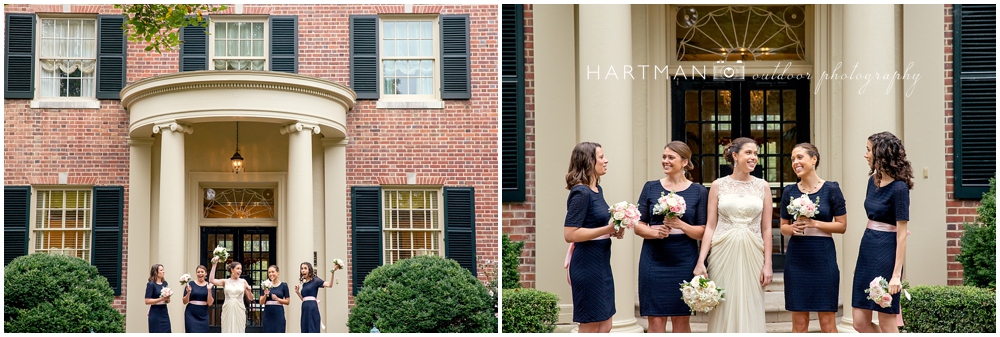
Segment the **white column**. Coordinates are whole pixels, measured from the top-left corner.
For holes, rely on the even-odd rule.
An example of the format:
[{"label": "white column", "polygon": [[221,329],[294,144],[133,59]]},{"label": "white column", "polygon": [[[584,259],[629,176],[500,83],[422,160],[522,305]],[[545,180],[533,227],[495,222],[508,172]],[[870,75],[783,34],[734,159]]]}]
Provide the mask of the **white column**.
[{"label": "white column", "polygon": [[[193,128],[189,125],[185,125],[173,121],[154,125],[153,132],[161,134],[160,171],[159,224],[155,240],[161,243],[158,247],[158,253],[150,264],[161,263],[165,270],[165,279],[170,282],[186,272],[184,263],[188,251],[185,239],[185,220],[187,216],[184,200],[185,180],[185,150],[184,135],[193,133]],[[171,327],[173,331],[184,331],[184,324],[183,319],[176,319],[183,317],[184,307],[180,303],[180,297],[176,295],[168,306],[169,315],[176,318],[171,320]],[[130,246],[138,250],[139,246]]]},{"label": "white column", "polygon": [[[287,236],[284,241],[288,248],[288,260],[293,261],[290,265],[292,272],[292,280],[297,279],[299,265],[304,262],[313,263],[314,246],[313,242],[314,234],[313,227],[312,134],[321,132],[319,127],[313,124],[300,122],[280,127],[281,134],[289,134],[289,148],[288,173],[287,186]],[[287,314],[288,332],[298,333],[301,314],[300,310],[290,309]],[[299,308],[301,304],[295,295],[294,299],[288,308]],[[322,268],[315,266],[318,274],[322,276]],[[290,285],[290,290],[294,292],[294,285]]]},{"label": "white column", "polygon": [[[624,200],[635,200],[636,193],[633,182],[632,101],[632,80],[625,73],[627,68],[631,72],[632,56],[631,5],[579,5],[579,12],[579,111],[580,141],[591,141],[600,143],[609,163],[608,173],[601,180],[607,202],[611,204]],[[615,299],[616,313],[613,317],[613,332],[643,332],[635,317],[636,286],[633,248],[635,240],[629,239],[612,239],[612,266],[615,282]],[[607,76],[610,68],[615,70],[615,76]]]},{"label": "white column", "polygon": [[[346,146],[349,140],[343,139],[330,139],[324,138],[322,142],[324,153],[325,229],[326,255],[324,260],[328,262],[324,270],[332,269],[332,260],[338,258],[348,263],[347,228],[347,217]],[[348,301],[348,281],[350,274],[350,269],[346,269],[336,272],[337,281],[331,289],[326,290],[324,296],[327,316],[323,316],[326,320],[327,332],[334,333],[347,333],[346,320],[349,314]],[[348,264],[344,268],[350,268]]]},{"label": "white column", "polygon": [[[127,225],[126,247],[135,247],[127,250],[126,268],[126,283],[124,289],[126,297],[126,312],[141,313],[148,309],[144,303],[145,286],[151,265],[150,260],[150,253],[147,248],[150,242],[150,210],[151,176],[151,147],[153,143],[153,138],[143,137],[129,137],[130,157],[128,192],[129,198]],[[146,315],[127,315],[126,325],[128,333],[148,333]]]},{"label": "white column", "polygon": [[844,134],[842,140],[844,181],[840,182],[847,202],[849,230],[843,235],[843,261],[840,293],[844,312],[839,330],[853,332],[852,305],[853,278],[861,240],[867,220],[863,202],[865,198],[869,168],[864,156],[867,137],[877,132],[888,131],[898,135],[896,96],[894,92],[886,94],[890,82],[885,80],[873,80],[869,83],[858,77],[892,74],[896,69],[896,44],[894,4],[880,5],[844,5],[843,44],[843,67],[840,74],[853,74],[855,79],[843,79],[843,108]]}]

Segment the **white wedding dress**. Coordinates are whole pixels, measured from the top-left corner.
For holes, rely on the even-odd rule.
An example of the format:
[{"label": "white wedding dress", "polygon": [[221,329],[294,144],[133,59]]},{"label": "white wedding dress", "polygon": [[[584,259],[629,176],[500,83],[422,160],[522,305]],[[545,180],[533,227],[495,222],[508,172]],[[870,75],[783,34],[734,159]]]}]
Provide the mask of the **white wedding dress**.
[{"label": "white wedding dress", "polygon": [[245,281],[241,279],[235,281],[230,278],[226,278],[224,287],[225,301],[222,308],[221,329],[221,333],[245,333],[247,319],[246,312],[246,308],[244,304]]},{"label": "white wedding dress", "polygon": [[735,180],[727,176],[717,180],[712,184],[712,188],[718,188],[718,220],[712,239],[707,268],[708,277],[725,290],[724,301],[708,313],[708,332],[713,333],[740,332],[765,332],[764,290],[759,281],[764,262],[764,251],[761,230],[761,216],[765,197],[770,199],[770,195],[763,195],[768,183],[758,177],[746,182]]}]

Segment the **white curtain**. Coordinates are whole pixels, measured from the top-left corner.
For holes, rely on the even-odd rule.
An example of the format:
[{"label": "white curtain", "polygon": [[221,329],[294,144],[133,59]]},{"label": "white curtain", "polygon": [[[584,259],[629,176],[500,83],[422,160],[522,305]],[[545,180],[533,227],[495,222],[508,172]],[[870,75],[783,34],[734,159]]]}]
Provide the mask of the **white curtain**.
[{"label": "white curtain", "polygon": [[95,88],[96,52],[96,20],[90,19],[42,19],[41,24],[41,49],[39,55],[39,61],[42,71],[41,93],[43,97],[77,96],[75,93],[61,92],[65,76],[79,70],[81,75],[70,77],[69,81],[73,82],[72,87],[79,81],[81,97],[93,97]]}]

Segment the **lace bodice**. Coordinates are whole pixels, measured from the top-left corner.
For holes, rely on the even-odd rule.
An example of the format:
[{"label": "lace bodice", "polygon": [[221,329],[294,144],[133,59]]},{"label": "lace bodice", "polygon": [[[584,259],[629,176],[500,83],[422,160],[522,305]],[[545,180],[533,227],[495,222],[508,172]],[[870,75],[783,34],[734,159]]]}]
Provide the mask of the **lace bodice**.
[{"label": "lace bodice", "polygon": [[242,307],[245,288],[245,281],[241,279],[239,280],[232,280],[231,278],[227,278],[225,281],[224,291],[226,299],[226,302],[231,302],[239,303]]},{"label": "lace bodice", "polygon": [[719,235],[733,229],[746,228],[756,234],[761,234],[761,217],[765,196],[769,199],[770,195],[763,195],[767,184],[764,180],[755,177],[749,181],[739,181],[727,176],[717,180],[712,184],[712,188],[718,188],[718,215],[717,224],[714,235]]}]

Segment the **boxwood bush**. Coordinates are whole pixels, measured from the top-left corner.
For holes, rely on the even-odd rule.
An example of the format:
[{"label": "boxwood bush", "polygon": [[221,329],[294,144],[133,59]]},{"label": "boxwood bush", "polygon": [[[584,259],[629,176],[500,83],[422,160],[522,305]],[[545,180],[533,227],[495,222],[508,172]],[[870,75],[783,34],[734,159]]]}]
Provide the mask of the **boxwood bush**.
[{"label": "boxwood bush", "polygon": [[19,333],[124,333],[124,316],[112,306],[114,297],[112,289],[106,279],[98,273],[96,268],[83,259],[62,255],[51,255],[44,253],[36,253],[15,258],[4,268],[4,331]]},{"label": "boxwood bush", "polygon": [[966,286],[915,286],[908,289],[912,296],[912,300],[902,300],[901,308],[905,324],[902,328],[902,332],[929,333],[996,333],[996,294],[994,289],[989,289]]},{"label": "boxwood bush", "polygon": [[496,333],[498,320],[488,288],[468,271],[453,260],[435,256],[418,256],[375,268],[366,278],[362,289],[355,298],[356,305],[351,309],[348,321],[349,332],[369,332],[373,326],[386,333],[449,333],[453,332]]},{"label": "boxwood bush", "polygon": [[520,288],[516,289],[504,289],[503,294],[503,333],[553,333],[559,315],[558,298],[555,294],[529,288]]},{"label": "boxwood bush", "polygon": [[988,193],[984,194],[980,205],[977,209],[977,224],[964,224],[964,231],[961,241],[961,253],[955,259],[963,265],[963,284],[970,286],[996,288],[996,227],[995,223],[996,217],[996,181],[995,177],[990,180],[990,189]]},{"label": "boxwood bush", "polygon": [[525,244],[523,241],[511,241],[505,232],[502,236],[502,283],[503,289],[513,289],[521,287],[520,276],[518,269],[520,263],[519,259]]}]

